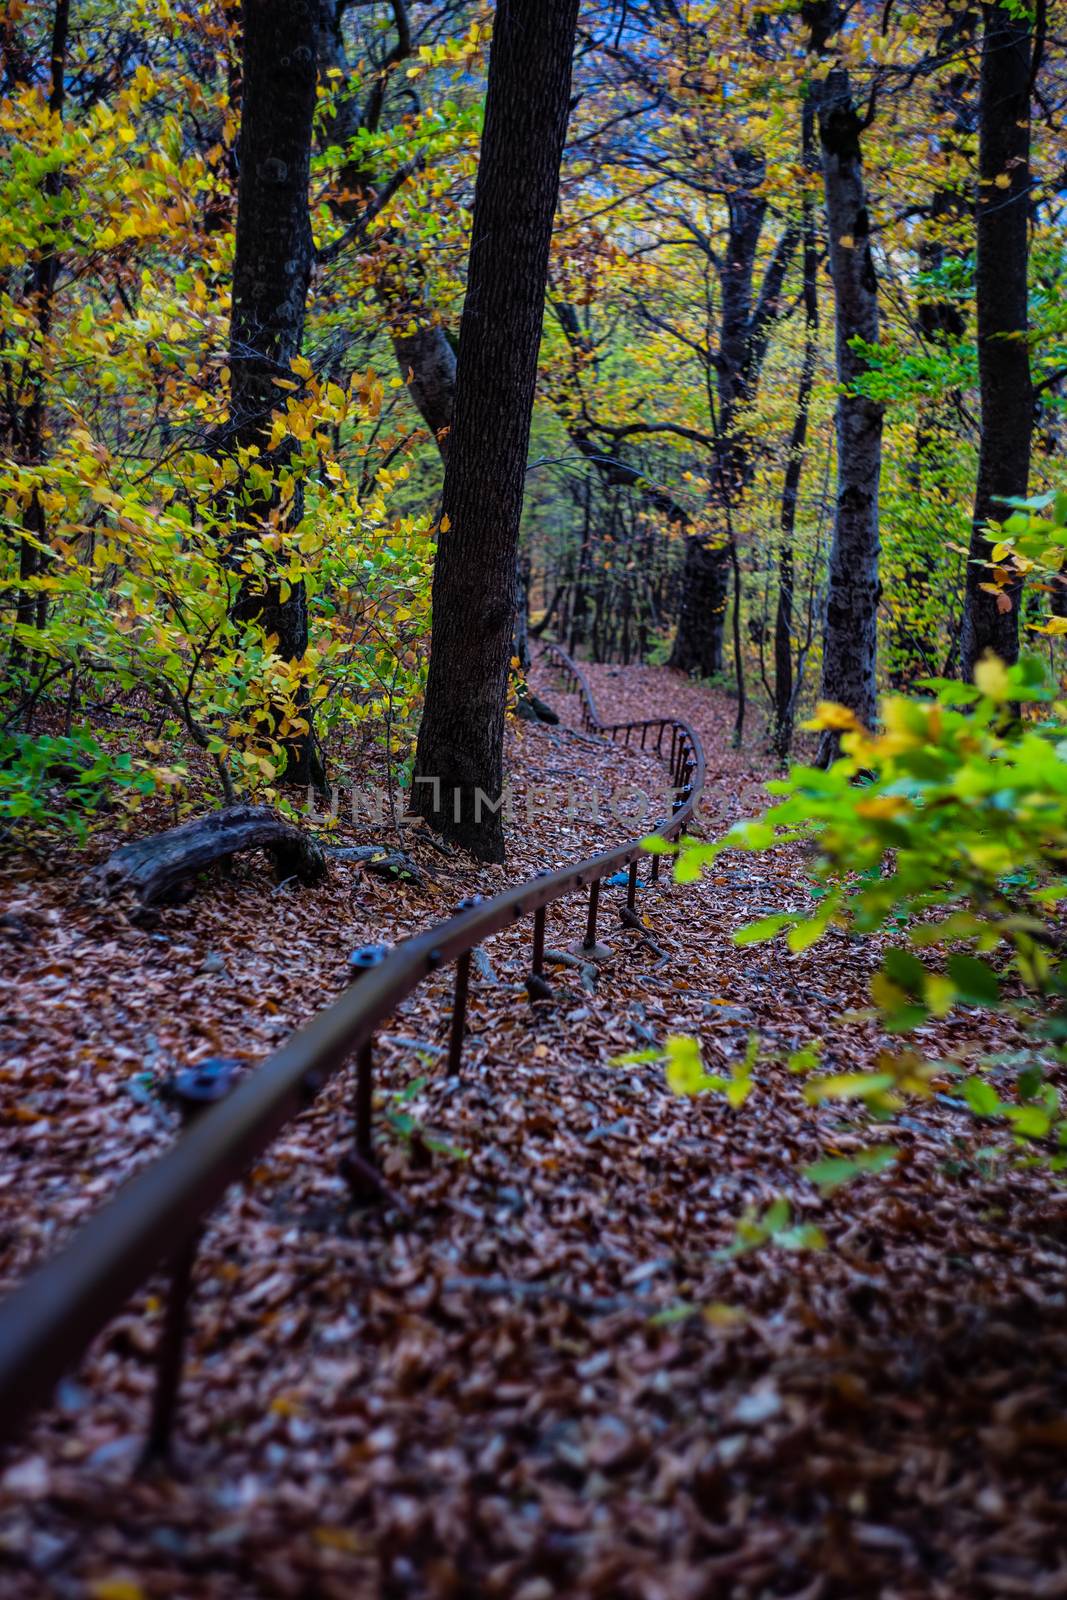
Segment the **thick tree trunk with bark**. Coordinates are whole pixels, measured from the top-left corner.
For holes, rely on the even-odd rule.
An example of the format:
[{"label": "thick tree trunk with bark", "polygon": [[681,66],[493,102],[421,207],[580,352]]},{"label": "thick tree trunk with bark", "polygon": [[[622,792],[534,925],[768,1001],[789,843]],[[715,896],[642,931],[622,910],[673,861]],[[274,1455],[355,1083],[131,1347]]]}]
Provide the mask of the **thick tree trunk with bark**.
[{"label": "thick tree trunk with bark", "polygon": [[681,581],[681,595],[678,626],[668,665],[704,678],[721,672],[723,665],[723,647],[725,616],[729,593],[729,552],[724,542],[706,535],[690,535],[687,539]]},{"label": "thick tree trunk with bark", "polygon": [[[879,335],[878,295],[861,149],[862,122],[854,101],[849,74],[843,66],[833,66],[817,92],[831,274],[834,288],[836,369],[840,390],[837,411],[837,494],[830,556],[821,688],[821,698],[847,706],[866,727],[874,726],[877,710],[877,614],[880,597],[879,566],[879,491],[883,422],[883,406],[856,390],[868,366],[862,347],[877,344]],[[840,22],[840,7],[834,3],[807,8],[813,20],[813,46],[821,55]],[[825,764],[836,754],[838,736],[826,732],[820,742],[818,759]]]},{"label": "thick tree trunk with bark", "polygon": [[[291,362],[300,353],[313,252],[308,202],[312,124],[316,97],[318,8],[314,0],[244,0],[241,130],[230,349],[231,403],[226,449],[255,446],[277,471],[285,463],[286,447],[270,453],[271,416],[284,394],[274,380],[291,377]],[[286,661],[301,661],[309,644],[305,584],[284,584],[270,573],[244,577],[232,612],[237,621],[256,621],[267,634],[277,634],[279,652]],[[241,488],[238,499],[234,559],[240,565],[242,544],[274,522],[287,532],[299,522],[303,501],[299,492],[284,506],[276,493]],[[322,775],[310,726],[310,707],[304,693],[299,708],[308,728],[286,739],[288,781],[321,783]]]},{"label": "thick tree trunk with bark", "polygon": [[1003,501],[1027,494],[1033,425],[1034,399],[1027,338],[1030,186],[1030,125],[1033,57],[1033,23],[1023,16],[1012,16],[1000,3],[983,5],[984,31],[980,80],[979,187],[976,224],[976,301],[982,424],[977,485],[961,638],[961,670],[968,679],[986,650],[1010,663],[1018,658],[1021,588],[1007,591],[1003,598],[983,591],[993,541],[987,537],[987,527],[1011,514]]},{"label": "thick tree trunk with bark", "polygon": [[474,202],[467,293],[461,325],[455,401],[442,502],[445,525],[439,538],[433,585],[433,627],[425,707],[418,740],[414,803],[434,826],[481,859],[500,861],[504,857],[503,815],[479,802],[479,794],[497,805],[502,791],[504,717],[512,642],[517,548],[541,330],[549,248],[569,106],[572,53],[579,0],[498,0],[490,57],[484,131]]}]

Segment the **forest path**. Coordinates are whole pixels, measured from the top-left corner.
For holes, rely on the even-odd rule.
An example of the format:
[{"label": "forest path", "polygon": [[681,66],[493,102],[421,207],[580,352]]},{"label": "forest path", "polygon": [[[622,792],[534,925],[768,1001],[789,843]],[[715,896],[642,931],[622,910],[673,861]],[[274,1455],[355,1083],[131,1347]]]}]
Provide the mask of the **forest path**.
[{"label": "forest path", "polygon": [[[348,1085],[334,1084],[213,1217],[201,1257],[181,1426],[181,1477],[130,1481],[144,1426],[158,1305],[142,1296],[108,1332],[6,1466],[0,1510],[0,1593],[17,1597],[264,1596],[671,1600],[1067,1594],[1060,1512],[1067,1389],[1062,1285],[1067,1256],[1066,1212],[1025,1177],[993,1177],[975,1156],[974,1124],[948,1103],[925,1104],[903,1121],[901,1170],[824,1200],[798,1173],[824,1140],[855,1147],[848,1113],[812,1110],[774,1053],[823,1036],[830,1065],[871,1058],[870,1028],[834,1020],[864,999],[868,953],[844,939],[791,958],[775,945],[739,951],[728,935],[763,910],[803,903],[802,862],[783,857],[730,857],[700,886],[645,888],[640,903],[666,963],[634,933],[610,930],[617,889],[605,894],[602,927],[614,949],[592,993],[574,969],[561,969],[556,1004],[531,1010],[518,991],[528,954],[521,929],[491,944],[491,969],[474,984],[462,1081],[448,1081],[437,1067],[447,1016],[447,978],[414,996],[381,1041],[383,1093],[394,1113],[381,1140],[387,1174],[411,1209],[347,1212],[336,1163],[346,1138]],[[420,896],[353,875],[309,894],[272,894],[248,865],[146,933],[78,909],[62,876],[18,880],[30,939],[14,947],[23,982],[11,1011],[21,1043],[0,1077],[6,1130],[0,1175],[9,1279],[171,1133],[151,1091],[152,1063],[243,1046],[254,1054],[329,996],[353,942],[426,924],[458,894],[501,881],[495,872],[458,870]],[[730,702],[659,670],[590,668],[602,717],[676,712],[695,722],[708,750],[707,811],[716,825],[759,808],[758,761],[729,749]],[[671,1095],[658,1065],[613,1066],[612,1059],[672,1033],[697,1033],[709,1068],[739,1059],[753,1031],[763,1040],[754,1095],[743,1109]],[[558,730],[519,729],[515,757],[527,781],[617,784],[655,775],[634,757]],[[724,1257],[740,1212],[782,1197],[830,1237],[828,1251]],[[576,851],[559,822],[515,827],[510,877]],[[580,936],[578,905],[551,913],[549,946]],[[963,1047],[975,1023],[964,1014],[934,1045]]]}]

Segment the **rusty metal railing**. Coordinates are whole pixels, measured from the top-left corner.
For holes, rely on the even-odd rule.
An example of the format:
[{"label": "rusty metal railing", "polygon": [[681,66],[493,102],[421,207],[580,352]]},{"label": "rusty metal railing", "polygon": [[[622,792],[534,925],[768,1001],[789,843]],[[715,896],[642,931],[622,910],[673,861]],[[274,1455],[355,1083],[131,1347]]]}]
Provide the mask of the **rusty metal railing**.
[{"label": "rusty metal railing", "polygon": [[[0,1435],[9,1436],[49,1398],[56,1383],[152,1273],[167,1266],[172,1277],[157,1354],[157,1383],[145,1455],[166,1456],[172,1435],[180,1383],[187,1307],[204,1217],[285,1125],[310,1103],[332,1075],[355,1058],[354,1146],[343,1164],[350,1183],[366,1199],[383,1190],[373,1161],[373,1039],[376,1029],[426,976],[454,962],[456,973],[448,1057],[450,1073],[460,1072],[471,954],[485,940],[529,916],[533,919],[531,967],[527,985],[532,1003],[551,996],[543,970],[546,907],[581,889],[589,891],[584,948],[595,946],[602,880],[627,868],[626,902],[619,913],[625,924],[641,926],[636,907],[641,841],[637,839],[572,866],[544,873],[485,901],[477,896],[461,905],[453,917],[394,947],[367,947],[354,967],[360,979],[227,1094],[227,1072],[191,1068],[175,1084],[185,1127],[173,1147],[126,1183],[116,1195],[76,1231],[70,1242],[0,1305]],[[660,756],[670,734],[670,772],[675,793],[672,814],[649,831],[674,839],[692,817],[705,781],[705,761],[699,738],[689,725],[673,717],[603,725],[584,673],[557,644],[543,649],[581,699],[585,730],[628,743],[639,734],[643,750],[652,739]],[[660,857],[651,855],[650,881],[657,880]]]}]

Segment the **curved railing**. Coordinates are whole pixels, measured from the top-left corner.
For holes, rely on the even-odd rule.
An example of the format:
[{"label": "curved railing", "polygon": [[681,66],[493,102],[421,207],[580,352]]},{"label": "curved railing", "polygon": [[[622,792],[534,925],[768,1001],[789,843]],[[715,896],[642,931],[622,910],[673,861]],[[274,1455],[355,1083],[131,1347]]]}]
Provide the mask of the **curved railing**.
[{"label": "curved railing", "polygon": [[[345,1164],[349,1180],[365,1197],[378,1186],[372,1146],[372,1042],[375,1031],[425,977],[452,962],[457,967],[448,1059],[451,1074],[460,1070],[471,954],[484,940],[527,917],[533,918],[531,973],[526,983],[532,1001],[551,995],[543,974],[545,908],[580,889],[589,890],[585,948],[595,945],[601,880],[628,868],[624,923],[641,925],[635,909],[640,840],[636,839],[570,867],[547,872],[487,900],[465,901],[454,917],[404,941],[390,951],[368,946],[365,969],[353,985],[226,1095],[224,1079],[192,1070],[183,1075],[188,1126],[173,1147],[131,1179],[75,1233],[69,1244],[0,1305],[0,1432],[8,1436],[35,1409],[47,1402],[56,1383],[152,1272],[169,1265],[172,1277],[157,1357],[157,1384],[146,1453],[167,1453],[180,1382],[185,1314],[202,1219],[282,1128],[305,1108],[337,1070],[356,1057],[355,1148]],[[674,839],[692,817],[703,788],[706,767],[699,737],[688,724],[673,718],[602,724],[584,673],[558,645],[548,644],[543,651],[581,697],[585,729],[627,743],[640,734],[643,749],[654,735],[658,754],[671,734],[670,766],[675,792],[672,815],[650,830]],[[651,856],[650,881],[658,877],[659,856]]]}]

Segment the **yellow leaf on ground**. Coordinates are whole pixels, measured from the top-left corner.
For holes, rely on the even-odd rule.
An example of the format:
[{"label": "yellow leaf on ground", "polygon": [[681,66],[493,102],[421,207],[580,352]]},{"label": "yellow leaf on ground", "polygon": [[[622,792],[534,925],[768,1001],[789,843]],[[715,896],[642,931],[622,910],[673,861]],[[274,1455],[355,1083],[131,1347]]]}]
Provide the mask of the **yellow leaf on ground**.
[{"label": "yellow leaf on ground", "polygon": [[145,1600],[145,1592],[139,1583],[131,1579],[120,1577],[114,1577],[93,1581],[89,1587],[89,1593],[93,1600]]}]

